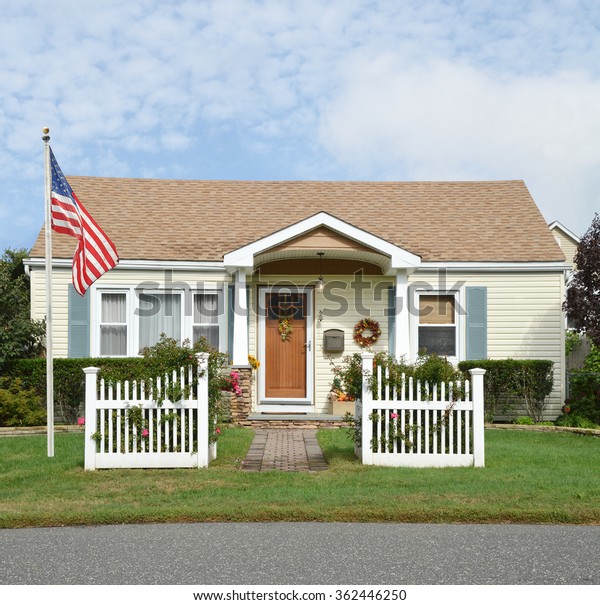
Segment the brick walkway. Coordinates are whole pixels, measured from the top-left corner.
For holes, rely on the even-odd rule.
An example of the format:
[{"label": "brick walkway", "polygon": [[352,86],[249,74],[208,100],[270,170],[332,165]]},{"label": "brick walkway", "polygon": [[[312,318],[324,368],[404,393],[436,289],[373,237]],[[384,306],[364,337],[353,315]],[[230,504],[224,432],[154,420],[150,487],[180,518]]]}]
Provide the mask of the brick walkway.
[{"label": "brick walkway", "polygon": [[274,470],[304,472],[311,472],[325,470],[328,466],[316,438],[316,430],[299,430],[271,429],[269,430],[257,430],[250,448],[246,457],[242,462],[242,470],[256,472]]}]

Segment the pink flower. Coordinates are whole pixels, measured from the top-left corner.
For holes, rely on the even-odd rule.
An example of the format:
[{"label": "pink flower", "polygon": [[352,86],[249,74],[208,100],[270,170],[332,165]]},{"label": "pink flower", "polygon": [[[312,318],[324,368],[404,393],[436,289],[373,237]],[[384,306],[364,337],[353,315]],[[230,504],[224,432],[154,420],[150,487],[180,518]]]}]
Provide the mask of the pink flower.
[{"label": "pink flower", "polygon": [[398,418],[398,414],[394,412],[393,411],[390,415],[391,420],[392,419],[396,419]]},{"label": "pink flower", "polygon": [[80,417],[77,419],[77,423],[80,427],[81,426],[85,425],[85,419],[84,417]]},{"label": "pink flower", "polygon": [[219,427],[218,426],[215,430],[216,433],[219,434],[221,433],[221,431]]},{"label": "pink flower", "polygon": [[144,437],[146,437],[150,434],[149,433],[148,429],[143,429],[141,434],[143,438]]}]

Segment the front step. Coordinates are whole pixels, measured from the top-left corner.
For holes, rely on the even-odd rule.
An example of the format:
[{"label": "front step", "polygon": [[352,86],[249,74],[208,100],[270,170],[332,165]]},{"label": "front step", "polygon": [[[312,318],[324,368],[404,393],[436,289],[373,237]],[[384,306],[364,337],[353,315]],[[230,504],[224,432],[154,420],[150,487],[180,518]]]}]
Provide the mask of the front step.
[{"label": "front step", "polygon": [[329,414],[301,413],[252,413],[244,420],[238,422],[239,425],[249,427],[255,429],[311,429],[328,428],[349,427],[348,423],[344,421],[342,416]]}]

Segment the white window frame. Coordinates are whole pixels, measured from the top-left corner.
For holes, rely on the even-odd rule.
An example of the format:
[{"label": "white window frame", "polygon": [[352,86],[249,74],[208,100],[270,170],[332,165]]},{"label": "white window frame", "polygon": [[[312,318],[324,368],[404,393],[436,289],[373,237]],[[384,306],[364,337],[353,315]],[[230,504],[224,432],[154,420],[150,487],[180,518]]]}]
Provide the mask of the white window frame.
[{"label": "white window frame", "polygon": [[[129,289],[110,287],[104,288],[97,288],[92,297],[92,302],[90,311],[91,343],[91,348],[92,356],[99,357],[126,357],[130,356],[132,336],[132,328],[130,320],[131,310],[131,294]],[[125,311],[126,315],[127,339],[127,352],[123,355],[116,356],[112,355],[102,355],[100,350],[101,342],[102,312],[102,294],[124,294],[126,307]]]},{"label": "white window frame", "polygon": [[[139,316],[135,313],[137,298],[137,294],[140,290],[138,286],[129,284],[121,286],[92,286],[91,293],[90,324],[90,347],[91,355],[95,357],[115,357],[100,354],[101,299],[103,294],[126,294],[127,331],[127,352],[126,357],[138,357],[140,348],[139,343]],[[193,343],[193,298],[195,294],[208,294],[215,293],[218,297],[218,308],[222,311],[219,315],[219,320],[217,324],[219,329],[219,351],[227,352],[227,303],[225,291],[223,284],[216,282],[212,284],[204,284],[205,288],[184,290],[180,288],[168,288],[144,289],[143,293],[150,295],[154,294],[179,293],[181,297],[181,342],[187,339]],[[191,313],[186,315],[186,301],[185,297],[188,293],[191,297]]]},{"label": "white window frame", "polygon": [[454,290],[414,289],[412,295],[412,307],[410,333],[411,331],[411,356],[413,360],[417,359],[419,351],[419,326],[428,324],[420,324],[420,320],[419,313],[421,296],[453,296],[455,302],[454,306],[455,312],[455,355],[446,357],[455,366],[459,361],[464,360],[465,343],[464,334],[464,313],[460,313],[464,306],[464,289]]}]

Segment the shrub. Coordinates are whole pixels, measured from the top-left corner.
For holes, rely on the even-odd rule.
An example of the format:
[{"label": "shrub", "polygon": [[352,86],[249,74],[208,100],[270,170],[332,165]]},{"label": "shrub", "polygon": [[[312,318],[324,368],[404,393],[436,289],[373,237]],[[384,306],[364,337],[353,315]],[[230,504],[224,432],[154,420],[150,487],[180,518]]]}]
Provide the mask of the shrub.
[{"label": "shrub", "polygon": [[10,380],[5,378],[0,380],[0,426],[16,427],[17,426],[38,426],[46,423],[46,411],[41,398],[37,395],[33,389],[24,388],[21,379]]},{"label": "shrub", "polygon": [[466,374],[469,369],[478,367],[486,370],[484,382],[485,415],[486,421],[491,422],[500,414],[509,415],[518,401],[522,402],[525,406],[529,416],[535,421],[541,420],[547,397],[551,393],[553,386],[553,362],[548,360],[522,360],[507,359],[503,360],[472,360],[460,362],[458,368]]},{"label": "shrub", "polygon": [[535,423],[533,419],[529,416],[520,416],[515,419],[513,423],[519,425],[534,425]]},{"label": "shrub", "polygon": [[567,410],[565,416],[574,415],[581,416],[596,424],[600,424],[600,373],[593,372],[581,371],[573,371],[570,376],[570,396],[565,402],[563,411]]},{"label": "shrub", "polygon": [[555,420],[555,425],[560,426],[570,427],[585,428],[598,428],[599,425],[593,422],[584,416],[574,413],[563,413]]},{"label": "shrub", "polygon": [[[204,351],[209,352],[209,400],[211,411],[218,415],[222,412],[223,392],[233,389],[232,377],[225,372],[225,368],[228,364],[228,356],[211,348],[205,339],[200,339],[192,348],[186,341],[180,345],[174,339],[162,338],[157,344],[142,351],[143,358],[60,358],[53,361],[55,407],[64,423],[75,424],[85,403],[85,379],[83,368],[93,366],[101,368],[100,377],[111,381],[138,380],[147,380],[190,364],[197,368],[196,352]],[[46,359],[19,359],[7,366],[6,373],[12,380],[19,379],[23,387],[30,390],[42,400],[46,401]],[[178,393],[172,393],[173,398],[177,398]]]},{"label": "shrub", "polygon": [[[92,366],[100,367],[105,371],[109,368],[117,368],[124,373],[135,377],[136,371],[142,371],[144,359],[139,358],[59,358],[53,360],[54,392],[54,400],[57,417],[67,424],[74,424],[79,416],[84,405],[85,395],[85,379],[83,368]],[[25,388],[33,390],[38,397],[46,402],[46,361],[43,357],[33,359],[22,359],[14,361],[6,367],[5,374],[13,379],[19,379]]]}]

